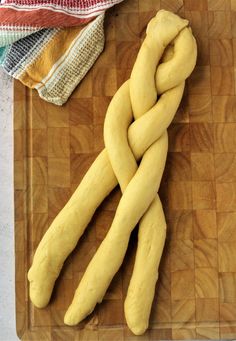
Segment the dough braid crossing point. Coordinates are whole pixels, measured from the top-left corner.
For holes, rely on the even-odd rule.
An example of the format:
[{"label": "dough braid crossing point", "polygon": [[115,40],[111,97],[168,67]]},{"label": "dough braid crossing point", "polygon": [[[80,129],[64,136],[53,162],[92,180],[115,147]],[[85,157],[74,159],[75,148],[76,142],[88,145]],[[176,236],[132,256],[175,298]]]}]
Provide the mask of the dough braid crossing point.
[{"label": "dough braid crossing point", "polygon": [[[131,74],[131,78],[120,87],[110,103],[106,117],[104,129],[105,148],[99,155],[90,168],[70,200],[57,216],[43,237],[36,251],[28,276],[30,283],[30,298],[34,305],[41,308],[47,305],[50,299],[53,287],[65,260],[75,247],[98,206],[118,183],[123,193],[113,221],[108,233],[89,264],[79,284],[71,304],[66,313],[64,321],[69,325],[75,325],[92,312],[97,303],[101,302],[112,279],[122,264],[127,248],[131,232],[139,221],[138,244],[135,263],[125,302],[125,315],[129,328],[137,335],[144,333],[147,328],[158,274],[158,268],[165,241],[166,225],[161,203],[157,193],[165,165],[168,146],[167,129],[175,114],[183,94],[185,80],[191,73],[195,65],[197,53],[196,43],[187,21],[170,12],[161,10],[148,24],[146,37],[141,47]],[[136,163],[141,160],[139,167]]]}]

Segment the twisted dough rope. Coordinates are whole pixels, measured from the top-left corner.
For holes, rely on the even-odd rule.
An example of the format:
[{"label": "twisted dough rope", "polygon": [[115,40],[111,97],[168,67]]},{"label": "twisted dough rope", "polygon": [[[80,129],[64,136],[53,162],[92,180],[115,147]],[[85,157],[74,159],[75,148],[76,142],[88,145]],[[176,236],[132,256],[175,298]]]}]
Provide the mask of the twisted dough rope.
[{"label": "twisted dough rope", "polygon": [[[93,164],[76,191],[62,211],[58,215],[42,239],[35,254],[33,264],[28,275],[30,283],[30,296],[33,303],[40,308],[47,305],[56,279],[66,258],[74,248],[96,209],[117,183],[114,171],[124,192],[111,228],[90,264],[76,292],[74,299],[65,316],[65,323],[70,324],[76,324],[92,311],[97,302],[101,301],[110,282],[115,273],[121,265],[128,243],[130,232],[145,212],[153,200],[153,203],[141,221],[139,233],[139,241],[134,270],[125,304],[126,318],[131,329],[138,334],[143,332],[147,325],[157,274],[151,282],[148,274],[156,272],[164,243],[165,233],[165,222],[160,202],[158,196],[154,201],[164,167],[167,149],[167,136],[165,132],[176,111],[182,96],[184,85],[184,81],[190,74],[195,64],[196,58],[196,45],[190,30],[186,27],[188,22],[169,12],[159,11],[156,17],[152,19],[148,26],[147,35],[141,48],[131,76],[131,80],[123,85],[114,97],[107,111],[119,114],[124,125],[125,137],[124,144],[126,151],[124,155],[124,173],[117,165],[115,153],[109,138],[109,129],[105,129],[105,137],[107,149],[103,150]],[[142,274],[145,258],[145,247],[149,234],[150,229],[152,234],[151,242],[155,241],[159,242],[158,253],[153,247],[149,248],[152,252],[154,261],[150,264],[149,270]],[[150,281],[151,295],[147,299],[147,308],[143,309],[143,304],[138,304],[140,299],[140,284],[144,278],[148,286]],[[136,173],[137,166],[127,143],[127,130],[132,118],[132,109],[136,121],[130,125],[128,132],[128,138],[133,154],[137,160],[144,154],[142,161]],[[156,68],[165,48],[175,37],[174,47],[166,52],[164,62]],[[163,94],[156,103],[157,94]],[[144,321],[142,325],[137,326],[138,321]],[[158,232],[159,228],[163,232],[161,237]],[[141,197],[141,202],[133,201]],[[133,312],[132,302],[136,302]],[[115,101],[120,95],[122,100]],[[119,249],[120,255],[115,254]],[[142,317],[142,310],[146,311]],[[144,293],[149,291],[143,288]],[[118,109],[115,104],[119,102]],[[157,218],[153,218],[157,213]]]}]

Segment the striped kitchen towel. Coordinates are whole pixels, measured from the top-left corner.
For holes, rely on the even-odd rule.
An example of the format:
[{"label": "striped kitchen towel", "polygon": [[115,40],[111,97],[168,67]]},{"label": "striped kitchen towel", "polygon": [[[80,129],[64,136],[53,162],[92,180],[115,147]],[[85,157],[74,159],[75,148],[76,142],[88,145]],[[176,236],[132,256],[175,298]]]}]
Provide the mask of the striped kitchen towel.
[{"label": "striped kitchen towel", "polygon": [[92,66],[104,48],[104,31],[103,26],[105,10],[123,0],[56,0],[52,1],[40,0],[6,0],[1,2],[0,7],[0,63],[6,72],[13,77],[20,80],[24,84],[29,87],[37,90],[41,98],[58,105],[65,103],[70,95]]}]

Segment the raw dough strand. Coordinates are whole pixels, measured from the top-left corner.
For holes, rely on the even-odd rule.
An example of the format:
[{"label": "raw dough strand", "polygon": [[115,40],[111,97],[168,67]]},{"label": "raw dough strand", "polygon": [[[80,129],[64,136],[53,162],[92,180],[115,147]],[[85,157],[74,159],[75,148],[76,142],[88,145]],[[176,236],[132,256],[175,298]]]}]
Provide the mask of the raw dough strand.
[{"label": "raw dough strand", "polygon": [[[158,273],[157,273],[165,238],[165,219],[159,197],[153,197],[153,201],[150,207],[151,194],[150,189],[143,185],[148,183],[157,190],[156,184],[160,184],[160,178],[163,170],[162,166],[166,158],[167,146],[164,142],[155,149],[156,156],[154,156],[154,148],[166,135],[167,126],[161,122],[165,112],[158,119],[156,115],[156,122],[152,122],[157,130],[158,124],[163,129],[157,140],[153,140],[150,148],[145,151],[139,169],[128,143],[128,128],[132,118],[130,107],[130,99],[134,116],[138,122],[141,117],[152,117],[152,110],[155,106],[157,95],[155,80],[156,69],[166,44],[161,40],[162,32],[165,28],[164,21],[168,22],[167,37],[171,32],[171,20],[179,17],[165,11],[160,11],[150,23],[147,30],[148,34],[141,48],[132,72],[130,81],[126,82],[116,93],[108,109],[104,130],[105,142],[111,164],[123,192],[114,220],[108,233],[89,265],[77,289],[72,303],[65,316],[65,323],[71,325],[77,324],[93,310],[96,304],[101,301],[113,277],[122,263],[125,252],[127,248],[129,236],[137,221],[137,217],[144,213],[144,204],[148,203],[149,208],[141,221],[138,246],[134,271],[131,281],[125,305],[126,318],[129,326],[135,334],[142,334],[147,328]],[[174,43],[173,53],[164,58],[162,65],[165,71],[165,64],[170,65],[170,69],[178,63],[180,42],[184,43],[189,37],[191,42],[191,60],[189,64],[189,72],[191,72],[196,62],[196,45],[189,28],[181,32]],[[180,102],[184,87],[185,73],[180,83],[178,78],[171,82],[177,86],[172,90],[174,95],[170,100]],[[142,172],[140,177],[140,170],[144,168],[144,161],[152,149],[152,156],[159,160],[160,169],[155,168],[157,179],[152,172],[154,164],[150,161],[147,173]],[[147,261],[149,254],[153,257],[145,272],[142,268]],[[149,38],[154,36],[151,27],[159,32],[157,41]],[[139,125],[145,137],[149,135],[149,129]],[[134,190],[134,183],[141,188]],[[154,52],[149,59],[150,50]],[[177,62],[172,62],[176,56]],[[145,178],[152,179],[150,183]]]}]

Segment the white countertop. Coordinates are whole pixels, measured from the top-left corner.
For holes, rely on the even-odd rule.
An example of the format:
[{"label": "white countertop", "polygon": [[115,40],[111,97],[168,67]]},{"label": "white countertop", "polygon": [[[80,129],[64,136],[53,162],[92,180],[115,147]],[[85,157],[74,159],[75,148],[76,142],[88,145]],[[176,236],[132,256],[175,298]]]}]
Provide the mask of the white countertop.
[{"label": "white countertop", "polygon": [[0,68],[0,84],[1,94],[0,109],[0,180],[1,190],[0,213],[0,289],[0,340],[9,341],[13,341],[18,340],[15,329],[15,289],[14,266],[14,222],[13,199],[13,115],[12,111],[13,95],[13,90],[12,81]]}]

